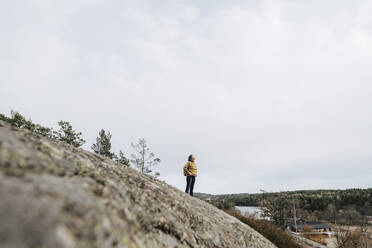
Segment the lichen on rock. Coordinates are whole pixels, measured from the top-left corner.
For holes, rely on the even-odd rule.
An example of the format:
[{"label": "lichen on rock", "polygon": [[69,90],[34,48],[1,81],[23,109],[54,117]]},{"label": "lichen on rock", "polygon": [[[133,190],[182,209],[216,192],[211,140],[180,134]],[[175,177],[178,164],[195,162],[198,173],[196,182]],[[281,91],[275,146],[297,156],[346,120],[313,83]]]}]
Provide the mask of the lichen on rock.
[{"label": "lichen on rock", "polygon": [[237,248],[241,247],[270,248],[275,246],[248,226],[213,206],[201,200],[194,198],[175,188],[150,176],[145,175],[103,157],[61,142],[53,141],[24,130],[13,128],[0,121],[0,247],[15,248],[37,247],[74,248],[95,247],[99,248],[114,247],[150,248],[163,247],[181,248],[194,247],[226,247]]}]

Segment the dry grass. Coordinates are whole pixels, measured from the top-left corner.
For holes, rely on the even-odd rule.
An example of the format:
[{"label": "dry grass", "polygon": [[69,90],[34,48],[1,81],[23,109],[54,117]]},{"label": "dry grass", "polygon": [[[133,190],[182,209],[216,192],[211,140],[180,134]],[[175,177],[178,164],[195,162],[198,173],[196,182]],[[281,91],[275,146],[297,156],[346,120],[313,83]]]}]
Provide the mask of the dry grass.
[{"label": "dry grass", "polygon": [[241,215],[240,211],[239,211],[234,208],[232,208],[224,211],[235,217],[244,223],[250,226],[269,240],[279,248],[304,248],[296,242],[290,235],[280,228],[269,222],[265,220],[254,219],[253,217]]}]

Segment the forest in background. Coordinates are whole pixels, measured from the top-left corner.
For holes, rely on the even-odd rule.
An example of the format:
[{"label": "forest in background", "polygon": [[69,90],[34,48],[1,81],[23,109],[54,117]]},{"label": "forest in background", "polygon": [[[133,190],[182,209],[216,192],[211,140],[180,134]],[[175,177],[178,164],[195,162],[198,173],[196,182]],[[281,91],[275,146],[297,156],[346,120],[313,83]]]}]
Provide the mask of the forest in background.
[{"label": "forest in background", "polygon": [[297,217],[310,221],[325,221],[333,223],[353,225],[364,224],[371,220],[372,212],[372,188],[369,189],[326,190],[308,190],[281,192],[265,192],[254,194],[245,193],[237,194],[231,194],[213,195],[200,193],[195,195],[202,199],[211,199],[209,200],[220,202],[221,208],[227,208],[232,205],[241,206],[262,206],[269,202],[274,203],[279,207],[288,209],[287,217],[293,217],[292,208],[296,208]]}]

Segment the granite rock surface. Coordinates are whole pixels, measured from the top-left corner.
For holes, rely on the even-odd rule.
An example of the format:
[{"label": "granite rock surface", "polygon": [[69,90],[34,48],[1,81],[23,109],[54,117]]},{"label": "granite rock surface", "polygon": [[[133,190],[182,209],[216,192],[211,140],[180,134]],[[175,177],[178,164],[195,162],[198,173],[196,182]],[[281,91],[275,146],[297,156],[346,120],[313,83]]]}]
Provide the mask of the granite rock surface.
[{"label": "granite rock surface", "polygon": [[[111,160],[61,142],[56,142],[24,130],[13,128],[4,122],[0,122],[0,247],[15,248],[78,248],[93,247],[100,248],[113,247],[154,248],[161,247],[174,248],[189,247],[274,248],[275,246],[251,228],[238,220],[204,201],[194,198],[175,188],[150,176],[140,174],[136,170],[125,167]],[[183,180],[181,171],[180,180]]]}]

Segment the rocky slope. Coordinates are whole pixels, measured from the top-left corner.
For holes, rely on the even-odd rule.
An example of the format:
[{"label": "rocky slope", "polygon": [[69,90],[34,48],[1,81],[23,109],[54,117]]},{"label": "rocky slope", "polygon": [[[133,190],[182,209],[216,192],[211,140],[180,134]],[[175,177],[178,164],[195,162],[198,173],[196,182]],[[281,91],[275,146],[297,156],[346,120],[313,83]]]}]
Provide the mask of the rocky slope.
[{"label": "rocky slope", "polygon": [[0,121],[0,247],[15,248],[26,248],[32,247],[43,248],[126,247],[229,247],[233,248],[246,247],[268,248],[276,247],[249,227],[206,202],[191,197],[173,187],[151,177],[140,174],[132,169],[124,167],[110,160],[67,144],[54,142],[26,131],[13,128]]}]

